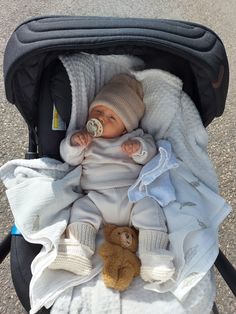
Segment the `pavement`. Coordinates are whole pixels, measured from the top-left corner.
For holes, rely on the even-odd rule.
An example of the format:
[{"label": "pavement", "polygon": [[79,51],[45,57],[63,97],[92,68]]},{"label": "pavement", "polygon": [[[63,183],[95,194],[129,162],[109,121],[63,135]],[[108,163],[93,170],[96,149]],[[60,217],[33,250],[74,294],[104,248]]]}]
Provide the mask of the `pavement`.
[{"label": "pavement", "polygon": [[[121,0],[79,0],[56,0],[52,1],[44,0],[10,0],[0,0],[0,6],[0,65],[2,69],[3,57],[7,41],[17,25],[31,17],[47,15],[85,15],[156,18],[165,18],[190,21],[202,24],[214,30],[221,37],[226,49],[230,67],[230,83],[225,112],[222,117],[215,119],[208,128],[209,138],[209,154],[214,164],[219,178],[221,194],[233,208],[232,212],[223,223],[219,231],[219,240],[221,249],[236,267],[236,259],[235,240],[236,236],[235,223],[236,193],[236,147],[235,143],[236,135],[236,87],[236,21],[235,17],[236,7],[236,0],[225,1],[219,0],[166,0],[131,0],[127,1]],[[9,160],[24,157],[27,145],[27,128],[17,109],[6,101],[4,88],[3,75],[0,79],[0,166]],[[0,298],[0,314],[25,313],[17,297],[12,284],[8,257],[0,266],[0,283],[1,287]],[[220,313],[225,314],[231,314],[236,313],[236,302],[234,297],[216,270],[217,292],[216,302]],[[8,205],[4,186],[0,183],[0,241],[7,234],[14,222]]]}]

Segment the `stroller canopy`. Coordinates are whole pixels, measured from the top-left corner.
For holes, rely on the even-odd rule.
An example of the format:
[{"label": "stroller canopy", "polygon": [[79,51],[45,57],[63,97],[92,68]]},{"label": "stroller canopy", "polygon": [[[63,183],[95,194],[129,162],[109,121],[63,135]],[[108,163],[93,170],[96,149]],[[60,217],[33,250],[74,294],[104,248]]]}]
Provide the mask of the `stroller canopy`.
[{"label": "stroller canopy", "polygon": [[[193,99],[200,113],[204,126],[208,125],[214,118],[219,116],[223,113],[228,89],[229,71],[227,58],[223,44],[217,35],[208,28],[194,23],[170,20],[139,19],[133,18],[93,17],[54,16],[50,17],[40,17],[29,20],[19,25],[10,38],[5,51],[4,62],[4,75],[6,96],[9,102],[15,104],[25,119],[29,127],[34,128],[36,124],[37,103],[39,95],[41,77],[44,68],[62,53],[86,52],[97,54],[131,54],[143,58],[147,68],[158,68],[167,70],[180,77],[184,83],[184,87]],[[188,87],[189,75],[194,83],[194,88]]]}]

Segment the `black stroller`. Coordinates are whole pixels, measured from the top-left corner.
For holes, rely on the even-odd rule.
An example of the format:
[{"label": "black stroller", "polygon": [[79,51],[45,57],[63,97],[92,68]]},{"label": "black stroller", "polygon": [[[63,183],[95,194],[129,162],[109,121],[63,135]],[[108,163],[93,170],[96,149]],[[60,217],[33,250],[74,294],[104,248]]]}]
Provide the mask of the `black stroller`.
[{"label": "black stroller", "polygon": [[[84,52],[96,54],[127,54],[137,56],[144,61],[146,68],[158,68],[172,73],[180,78],[184,82],[183,89],[195,103],[205,127],[215,118],[223,114],[228,89],[229,71],[227,58],[224,47],[219,37],[209,29],[203,26],[188,22],[168,20],[126,19],[116,18],[53,16],[51,17],[40,17],[29,20],[19,25],[10,38],[5,52],[4,65],[4,75],[6,96],[9,102],[15,104],[28,125],[29,131],[29,147],[25,159],[31,159],[46,156],[60,160],[59,149],[59,144],[65,135],[65,131],[56,131],[51,128],[53,108],[53,103],[64,121],[68,126],[70,115],[72,98],[69,80],[66,72],[58,58],[59,54],[65,53]],[[13,282],[18,296],[25,309],[29,312],[29,284],[31,279],[30,264],[42,247],[27,243],[14,226],[7,237],[2,243],[0,249],[0,262],[11,252],[11,269]],[[236,272],[221,251],[215,264],[234,294],[236,294]],[[47,309],[42,309],[39,313],[49,313]],[[213,312],[217,313],[216,305]]]}]

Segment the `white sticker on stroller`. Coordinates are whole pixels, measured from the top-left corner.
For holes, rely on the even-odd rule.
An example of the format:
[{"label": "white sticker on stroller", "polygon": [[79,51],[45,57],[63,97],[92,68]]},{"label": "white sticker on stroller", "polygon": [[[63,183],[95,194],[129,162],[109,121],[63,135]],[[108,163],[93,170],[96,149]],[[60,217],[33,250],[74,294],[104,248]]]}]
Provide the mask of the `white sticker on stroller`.
[{"label": "white sticker on stroller", "polygon": [[52,126],[52,130],[61,131],[67,130],[66,129],[66,124],[62,119],[59,114],[54,104],[53,109],[53,113]]}]

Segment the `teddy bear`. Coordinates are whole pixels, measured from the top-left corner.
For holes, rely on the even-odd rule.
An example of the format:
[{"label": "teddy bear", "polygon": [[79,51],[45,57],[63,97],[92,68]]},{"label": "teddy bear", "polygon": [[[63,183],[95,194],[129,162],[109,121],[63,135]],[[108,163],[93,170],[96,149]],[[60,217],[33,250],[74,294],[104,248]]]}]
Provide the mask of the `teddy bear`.
[{"label": "teddy bear", "polygon": [[137,249],[138,243],[138,236],[137,232],[134,228],[128,227],[120,227],[112,224],[108,224],[104,226],[104,236],[106,241],[99,249],[99,253],[102,258],[104,262],[103,272],[102,274],[104,282],[107,287],[122,291],[126,290],[131,283],[134,277],[139,275],[140,271],[140,267],[141,263],[135,253]]}]

